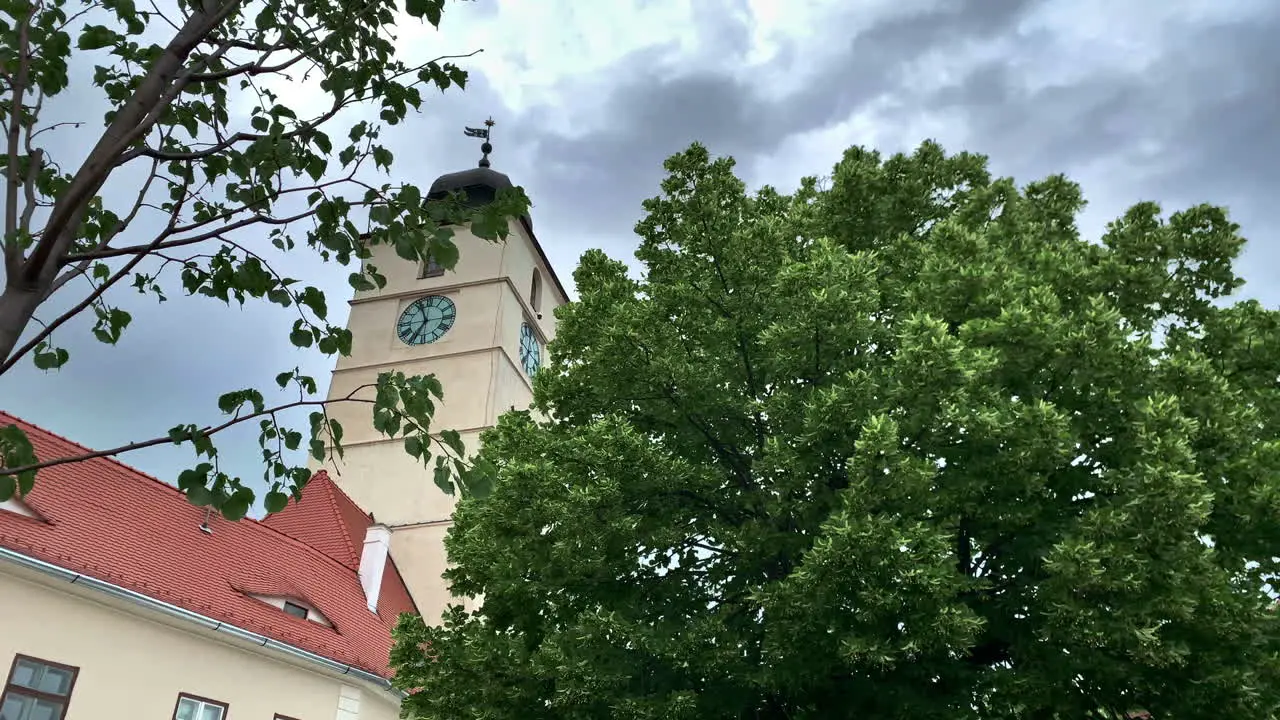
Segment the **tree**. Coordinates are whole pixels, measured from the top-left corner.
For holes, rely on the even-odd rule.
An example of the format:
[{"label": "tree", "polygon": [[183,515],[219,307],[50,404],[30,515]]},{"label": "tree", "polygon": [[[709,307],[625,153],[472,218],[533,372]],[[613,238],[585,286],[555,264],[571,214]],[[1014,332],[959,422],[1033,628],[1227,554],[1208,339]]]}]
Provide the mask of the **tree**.
[{"label": "tree", "polygon": [[1143,709],[1156,718],[1270,717],[1280,709],[1280,637],[1264,587],[1275,570],[1280,529],[1280,315],[1253,302],[1223,302],[1241,283],[1231,266],[1243,242],[1224,210],[1203,204],[1164,218],[1158,205],[1141,202],[1111,224],[1100,245],[1081,240],[1074,219],[1084,204],[1079,188],[1059,175],[1024,186],[989,175],[984,157],[923,144],[913,154],[888,157],[853,147],[836,166],[828,188],[809,178],[789,197],[768,187],[749,195],[725,160],[696,145],[666,162],[669,175],[638,226],[642,280],[597,250],[586,254],[575,274],[580,300],[560,310],[551,364],[536,377],[534,413],[509,413],[483,437],[480,457],[497,469],[493,493],[461,502],[447,540],[455,594],[484,598],[474,611],[451,608],[439,629],[407,617],[398,628],[393,663],[409,709],[424,718],[1112,718]]},{"label": "tree", "polygon": [[[5,7],[0,60],[0,114],[8,142],[0,161],[5,176],[4,289],[0,296],[0,376],[24,360],[51,371],[71,360],[54,335],[68,320],[93,312],[97,340],[114,345],[133,318],[118,302],[118,291],[130,287],[163,301],[176,273],[184,292],[232,303],[258,300],[298,309],[289,336],[293,344],[332,356],[350,352],[351,333],[328,323],[326,297],[317,287],[275,271],[269,253],[317,252],[327,261],[361,264],[348,278],[354,289],[382,287],[386,280],[368,259],[374,246],[389,245],[406,261],[432,259],[451,269],[458,258],[450,226],[468,221],[477,235],[495,240],[506,236],[506,218],[522,213],[529,203],[519,189],[480,209],[469,208],[461,196],[429,201],[415,185],[371,182],[369,172],[391,170],[393,154],[379,143],[381,124],[351,117],[349,110],[377,109],[382,124],[396,125],[421,106],[423,87],[463,87],[468,74],[447,56],[412,67],[394,57],[395,0],[253,0],[180,0],[168,9],[142,9],[132,0],[101,0],[68,9],[66,0],[16,0]],[[280,388],[297,388],[298,400],[271,407],[260,389],[231,390],[217,405],[229,418],[213,425],[183,424],[150,440],[92,454],[109,455],[168,442],[191,444],[199,463],[179,476],[179,485],[196,505],[212,505],[232,520],[244,515],[256,498],[251,487],[219,470],[214,434],[238,423],[259,423],[268,512],[281,509],[309,480],[308,468],[290,464],[291,451],[307,446],[317,459],[341,450],[341,427],[329,419],[314,380],[293,368],[276,377]],[[41,118],[45,100],[69,92],[73,32],[77,59],[97,59],[92,81],[111,105],[100,138],[74,172],[64,172],[51,151],[60,125]],[[348,401],[373,403],[376,424],[387,436],[404,436],[407,450],[426,461],[432,442],[428,421],[443,389],[435,378],[388,373]],[[37,458],[20,428],[0,427],[0,500],[30,490],[39,469],[92,456]],[[310,113],[283,103],[278,93],[293,82],[324,92],[324,106]],[[404,12],[438,27],[445,0],[405,0]],[[311,407],[308,433],[280,422],[281,411]],[[108,184],[136,189],[127,206],[113,205],[100,194]]]}]

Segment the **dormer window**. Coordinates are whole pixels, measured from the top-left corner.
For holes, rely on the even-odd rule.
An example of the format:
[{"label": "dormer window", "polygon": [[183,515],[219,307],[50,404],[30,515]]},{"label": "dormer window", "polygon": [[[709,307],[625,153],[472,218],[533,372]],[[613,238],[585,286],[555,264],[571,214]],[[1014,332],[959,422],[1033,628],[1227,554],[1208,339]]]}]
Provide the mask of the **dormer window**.
[{"label": "dormer window", "polygon": [[8,500],[0,501],[0,512],[7,512],[37,520],[43,520],[43,518],[21,499],[16,494]]},{"label": "dormer window", "polygon": [[446,271],[434,258],[429,256],[427,260],[422,264],[419,279],[424,279],[442,276]]},{"label": "dormer window", "polygon": [[249,593],[250,597],[270,605],[293,617],[326,626],[332,627],[332,623],[318,610],[305,601],[297,598],[291,599],[283,597]]}]

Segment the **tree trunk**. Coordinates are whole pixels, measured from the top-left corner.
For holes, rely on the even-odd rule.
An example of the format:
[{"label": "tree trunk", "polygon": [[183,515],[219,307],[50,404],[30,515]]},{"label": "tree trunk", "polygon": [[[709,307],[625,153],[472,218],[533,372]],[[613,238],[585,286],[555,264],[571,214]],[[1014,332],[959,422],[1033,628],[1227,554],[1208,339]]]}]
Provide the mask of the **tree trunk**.
[{"label": "tree trunk", "polygon": [[13,352],[35,312],[41,303],[42,295],[39,289],[20,288],[17,283],[9,282],[0,296],[0,365],[4,364]]}]

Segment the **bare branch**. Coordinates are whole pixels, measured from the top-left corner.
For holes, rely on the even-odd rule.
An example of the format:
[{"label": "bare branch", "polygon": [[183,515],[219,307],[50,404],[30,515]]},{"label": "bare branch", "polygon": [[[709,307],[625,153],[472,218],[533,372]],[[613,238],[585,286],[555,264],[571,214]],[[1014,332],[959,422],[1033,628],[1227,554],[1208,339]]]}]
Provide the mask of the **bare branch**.
[{"label": "bare branch", "polygon": [[[277,226],[289,224],[315,214],[315,210],[309,209],[297,214],[281,218],[273,218],[268,216],[256,215],[216,229],[193,236],[163,242],[164,237],[169,237],[172,233],[161,233],[158,240],[149,244],[117,248],[108,248],[72,255],[67,258],[70,262],[132,255],[141,257],[158,250],[167,250],[191,245],[217,238],[226,233],[256,224],[261,224]],[[364,203],[352,203],[354,207]]]},{"label": "bare branch", "polygon": [[82,121],[67,121],[55,123],[40,129],[31,134],[31,139],[44,133],[55,130],[62,127],[68,127],[78,128],[84,124]]},{"label": "bare branch", "polygon": [[273,53],[279,51],[278,47],[267,50],[263,56],[256,61],[235,66],[219,71],[192,75],[189,79],[190,82],[206,82],[223,80],[240,75],[252,76],[282,72],[307,57],[307,53],[301,53],[284,62],[271,66],[264,65],[265,60]]},{"label": "bare branch", "polygon": [[155,15],[159,17],[175,31],[180,31],[180,27],[170,19],[168,17],[165,13],[161,11],[154,0],[148,0],[151,6]]},{"label": "bare branch", "polygon": [[[167,161],[199,160],[223,152],[238,143],[255,141],[269,137],[263,134],[243,132],[239,132],[201,150],[185,152],[167,152],[144,146],[122,154],[115,165],[123,165],[139,157],[146,157]],[[293,130],[281,134],[272,139],[290,139],[314,130],[334,117],[343,109],[361,100],[357,93],[350,93],[343,99],[335,99],[333,106],[323,114],[307,122],[298,124]],[[429,62],[466,58],[474,56],[483,50],[477,50],[467,54],[441,56]],[[420,68],[414,68],[390,77],[395,80]],[[288,62],[289,66],[303,57],[301,55]]]},{"label": "bare branch", "polygon": [[[170,436],[164,436],[143,441],[130,443],[109,449],[92,451],[87,453],[48,460],[14,468],[0,468],[0,476],[15,475],[61,465],[105,457],[110,457],[132,451],[175,442]],[[368,383],[358,387],[344,397],[325,400],[301,400],[283,404],[244,416],[237,416],[217,426],[208,426],[198,432],[203,436],[210,436],[242,423],[262,417],[293,409],[305,407],[325,407],[330,404],[349,402],[373,404],[374,400],[353,397],[366,388],[375,387],[376,383]]]},{"label": "bare branch", "polygon": [[[145,198],[153,182],[158,175],[160,160],[154,160],[147,179],[143,184],[130,211],[120,222],[114,230],[104,237],[98,246],[99,249],[107,246],[111,240],[130,225],[142,208],[146,205]],[[46,296],[51,295],[72,279],[86,273],[94,258],[90,256],[77,261],[69,257],[69,262],[75,262],[76,266],[57,277],[51,285]]]}]

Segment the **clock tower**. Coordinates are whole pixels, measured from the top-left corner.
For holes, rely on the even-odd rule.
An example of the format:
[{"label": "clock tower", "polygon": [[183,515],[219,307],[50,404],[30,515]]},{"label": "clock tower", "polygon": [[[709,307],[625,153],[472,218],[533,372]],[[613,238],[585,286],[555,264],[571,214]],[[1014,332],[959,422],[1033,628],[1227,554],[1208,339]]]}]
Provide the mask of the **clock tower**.
[{"label": "clock tower", "polygon": [[[528,216],[512,220],[506,242],[494,243],[477,238],[465,227],[455,227],[454,240],[461,254],[454,271],[445,271],[433,263],[416,264],[399,258],[390,246],[375,246],[371,261],[388,280],[383,289],[356,292],[351,304],[348,326],[354,338],[351,356],[339,358],[332,377],[328,398],[343,397],[388,369],[411,375],[436,374],[444,388],[444,399],[437,407],[432,430],[457,429],[470,453],[477,449],[479,432],[494,425],[503,412],[531,404],[531,376],[545,360],[546,343],[555,336],[554,310],[568,298],[539,244]],[[446,568],[444,540],[456,498],[445,495],[433,482],[431,471],[406,453],[401,440],[388,440],[373,429],[370,405],[338,402],[329,412],[344,426],[344,458],[328,460],[321,466],[360,507],[390,529],[390,552],[424,619],[434,624],[453,598],[441,575]],[[489,167],[491,120],[484,129],[468,128],[466,135],[485,139],[479,167],[441,176],[430,186],[429,198],[463,190],[470,204],[490,203],[498,190],[513,186],[508,176]]]}]

